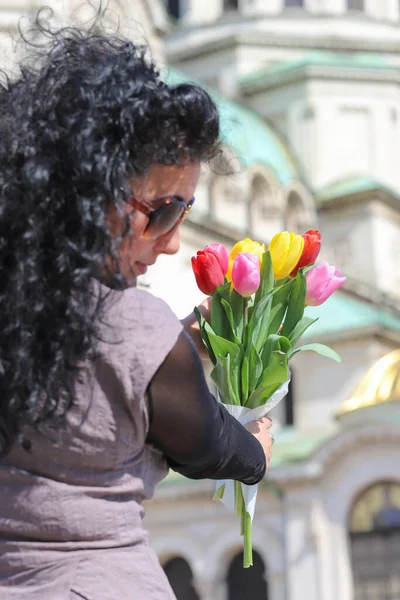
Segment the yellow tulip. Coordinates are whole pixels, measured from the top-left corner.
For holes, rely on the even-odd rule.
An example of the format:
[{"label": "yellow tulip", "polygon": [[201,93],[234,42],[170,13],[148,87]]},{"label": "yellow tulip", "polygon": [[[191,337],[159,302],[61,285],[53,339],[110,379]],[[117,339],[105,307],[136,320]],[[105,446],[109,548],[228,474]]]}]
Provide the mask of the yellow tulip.
[{"label": "yellow tulip", "polygon": [[245,239],[238,241],[233,247],[229,255],[229,263],[227,275],[226,274],[227,278],[230,282],[232,279],[232,270],[234,261],[238,254],[243,253],[250,253],[255,255],[259,257],[261,267],[262,256],[265,251],[265,244],[260,244],[259,242],[251,240],[250,238],[245,238]]},{"label": "yellow tulip", "polygon": [[272,239],[269,245],[275,280],[279,280],[288,276],[296,266],[302,253],[304,246],[304,240],[302,236],[284,231],[286,232],[277,233]]}]

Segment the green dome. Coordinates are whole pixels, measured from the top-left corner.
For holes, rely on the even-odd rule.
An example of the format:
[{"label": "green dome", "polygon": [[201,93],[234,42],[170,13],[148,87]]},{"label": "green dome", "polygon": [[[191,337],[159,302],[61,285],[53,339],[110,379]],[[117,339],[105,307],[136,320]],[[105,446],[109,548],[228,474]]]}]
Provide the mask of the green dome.
[{"label": "green dome", "polygon": [[[206,88],[218,106],[221,120],[221,136],[223,143],[230,147],[241,160],[244,167],[249,167],[254,164],[262,164],[270,168],[275,174],[279,182],[283,185],[293,180],[299,180],[303,179],[300,173],[300,169],[282,138],[253,111],[225,98],[210,88]],[[172,85],[190,81],[188,77],[175,69],[168,67],[163,74],[165,80]]]}]

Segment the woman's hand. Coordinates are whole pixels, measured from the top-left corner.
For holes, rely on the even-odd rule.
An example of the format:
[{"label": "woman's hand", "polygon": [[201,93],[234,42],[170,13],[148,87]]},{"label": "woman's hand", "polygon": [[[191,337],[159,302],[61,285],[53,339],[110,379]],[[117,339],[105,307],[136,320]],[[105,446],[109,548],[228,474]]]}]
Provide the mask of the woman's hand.
[{"label": "woman's hand", "polygon": [[[185,332],[189,335],[194,343],[197,350],[200,356],[204,360],[208,358],[206,350],[201,338],[199,325],[196,317],[193,311],[191,314],[181,321],[184,327]],[[212,297],[207,297],[198,307],[199,311],[207,322],[210,322],[210,317],[211,305]]]},{"label": "woman's hand", "polygon": [[269,431],[272,425],[272,420],[267,417],[260,418],[261,419],[248,423],[245,427],[260,443],[264,451],[265,457],[266,457],[267,469],[268,470],[270,464],[272,451],[273,439]]}]

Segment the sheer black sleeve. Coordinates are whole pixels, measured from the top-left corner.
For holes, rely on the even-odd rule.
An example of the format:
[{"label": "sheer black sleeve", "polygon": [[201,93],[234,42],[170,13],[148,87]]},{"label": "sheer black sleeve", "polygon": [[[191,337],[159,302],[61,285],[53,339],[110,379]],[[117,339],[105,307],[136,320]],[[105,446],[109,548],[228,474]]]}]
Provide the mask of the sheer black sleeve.
[{"label": "sheer black sleeve", "polygon": [[209,391],[205,378],[200,358],[189,336],[183,332],[178,339],[177,343],[155,375],[148,389],[150,425],[147,441],[163,452],[170,467],[189,478],[198,479],[234,479],[247,484],[257,484],[264,476],[266,469],[266,462],[263,450],[257,439],[251,434],[218,403]]}]

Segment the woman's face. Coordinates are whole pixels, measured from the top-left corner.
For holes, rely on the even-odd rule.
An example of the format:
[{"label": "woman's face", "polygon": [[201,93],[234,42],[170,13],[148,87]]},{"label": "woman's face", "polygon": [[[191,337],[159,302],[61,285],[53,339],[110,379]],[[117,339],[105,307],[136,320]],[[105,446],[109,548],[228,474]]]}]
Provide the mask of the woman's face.
[{"label": "woman's face", "polygon": [[[124,214],[121,214],[112,204],[108,216],[108,227],[113,238],[123,235],[126,228],[126,217],[131,228],[124,236],[116,250],[121,272],[129,286],[135,286],[138,275],[143,275],[149,266],[153,265],[160,254],[174,254],[179,250],[180,242],[179,224],[171,230],[153,239],[145,235],[146,228],[149,222],[149,217],[138,210],[133,209],[128,203],[123,206]],[[180,196],[187,204],[192,199],[200,174],[200,163],[196,162],[181,166],[153,165],[145,176],[131,180],[132,197],[150,206],[155,205],[157,200],[166,196]],[[113,270],[111,258],[108,262],[109,269]]]}]

